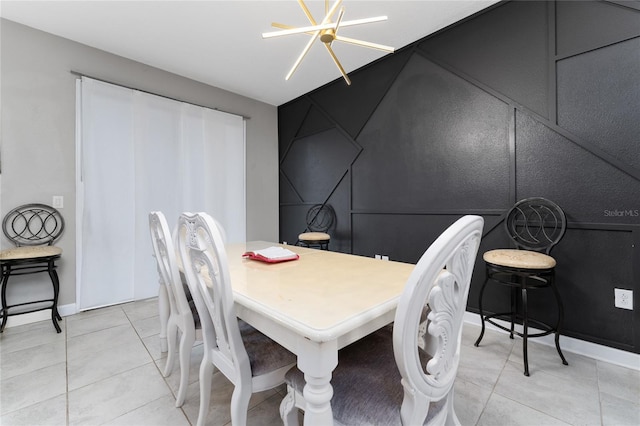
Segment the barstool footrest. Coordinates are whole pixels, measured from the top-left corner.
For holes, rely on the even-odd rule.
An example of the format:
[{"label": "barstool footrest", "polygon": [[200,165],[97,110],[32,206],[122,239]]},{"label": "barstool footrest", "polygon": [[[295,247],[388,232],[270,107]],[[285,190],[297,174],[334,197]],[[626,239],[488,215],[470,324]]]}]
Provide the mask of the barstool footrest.
[{"label": "barstool footrest", "polygon": [[[496,327],[524,338],[524,334],[515,330],[512,331],[510,328],[495,322],[494,319],[509,322],[511,321],[511,312],[506,312],[484,316],[484,321],[489,323]],[[538,320],[528,318],[528,322],[543,329],[544,331],[537,333],[532,333],[534,334],[527,333],[527,338],[536,338],[552,334],[557,332],[556,328]],[[523,319],[522,315],[516,313],[515,318],[519,320]]]}]

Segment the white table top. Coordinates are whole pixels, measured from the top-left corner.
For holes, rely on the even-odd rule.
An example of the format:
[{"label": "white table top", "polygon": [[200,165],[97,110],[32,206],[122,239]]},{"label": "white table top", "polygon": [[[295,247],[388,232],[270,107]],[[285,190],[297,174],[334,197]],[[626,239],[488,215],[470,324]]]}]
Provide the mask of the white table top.
[{"label": "white table top", "polygon": [[372,320],[395,310],[400,295],[415,265],[295,246],[282,246],[301,255],[298,260],[273,264],[241,258],[244,252],[266,248],[278,244],[262,241],[227,245],[228,262],[236,304],[258,312],[312,341],[323,342],[336,339]]}]

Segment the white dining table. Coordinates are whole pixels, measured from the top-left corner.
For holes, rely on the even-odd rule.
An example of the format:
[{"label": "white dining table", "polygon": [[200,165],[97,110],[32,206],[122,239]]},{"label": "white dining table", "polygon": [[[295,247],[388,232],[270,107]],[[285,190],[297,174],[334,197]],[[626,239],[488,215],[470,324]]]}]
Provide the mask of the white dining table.
[{"label": "white dining table", "polygon": [[226,246],[237,316],[297,355],[297,367],[304,373],[306,382],[303,394],[307,405],[304,417],[304,425],[329,425],[333,423],[330,401],[333,393],[330,382],[332,372],[338,364],[338,350],[393,321],[398,300],[415,265],[406,263],[294,246],[282,246],[300,255],[298,260],[272,264],[242,258],[244,252],[280,245],[272,242],[256,241]]},{"label": "white dining table", "polygon": [[[334,424],[330,403],[333,392],[330,384],[332,372],[338,364],[338,350],[388,324],[393,322],[398,300],[415,265],[360,256],[262,241],[226,245],[230,276],[234,294],[236,315],[296,355],[298,368],[304,373],[306,383],[303,393],[306,404],[304,424],[324,426]],[[300,259],[279,263],[269,263],[243,258],[245,252],[263,249],[279,245],[298,254]],[[161,330],[160,335],[161,345],[166,346],[166,322],[168,318],[168,304],[164,285],[160,285],[159,298]]]}]

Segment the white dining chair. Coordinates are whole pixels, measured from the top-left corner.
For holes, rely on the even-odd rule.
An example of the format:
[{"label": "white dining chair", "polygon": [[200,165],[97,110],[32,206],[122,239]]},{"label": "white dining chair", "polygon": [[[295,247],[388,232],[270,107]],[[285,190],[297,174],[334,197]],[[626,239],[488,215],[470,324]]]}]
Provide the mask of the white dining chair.
[{"label": "white dining chair", "polygon": [[[185,290],[180,275],[176,248],[165,217],[162,212],[157,211],[149,213],[149,224],[154,255],[156,259],[160,279],[165,288],[169,306],[169,314],[166,325],[167,347],[168,354],[166,363],[162,373],[166,378],[172,373],[175,363],[175,356],[178,352],[180,370],[180,380],[178,392],[176,398],[176,407],[180,407],[184,404],[188,383],[191,353],[194,342],[202,340],[200,321],[194,304]],[[179,345],[177,340],[178,332],[180,336]]]},{"label": "white dining chair", "polygon": [[[446,229],[427,250],[416,265],[405,286],[397,307],[394,324],[383,328],[339,351],[338,364],[332,375],[333,396],[331,402],[334,419],[338,425],[395,425],[460,424],[453,407],[453,387],[459,364],[462,326],[471,278],[482,233],[484,221],[480,216],[465,216]],[[297,367],[285,374],[289,392],[279,407],[284,425],[298,425],[298,408],[304,410],[307,404],[303,396],[304,376]],[[419,332],[426,322],[426,333]]]},{"label": "white dining chair", "polygon": [[190,214],[184,213],[179,217],[178,230],[179,251],[184,267],[184,272],[201,320],[204,340],[204,355],[200,369],[200,404],[197,425],[204,425],[207,416],[211,393],[211,380],[215,368],[221,371],[234,386],[231,402],[231,424],[236,425],[246,425],[249,399],[253,393],[274,388],[284,383],[284,374],[296,363],[296,356],[243,321],[238,319],[235,312],[234,302],[228,267],[227,256],[220,230],[211,216],[205,213]]}]

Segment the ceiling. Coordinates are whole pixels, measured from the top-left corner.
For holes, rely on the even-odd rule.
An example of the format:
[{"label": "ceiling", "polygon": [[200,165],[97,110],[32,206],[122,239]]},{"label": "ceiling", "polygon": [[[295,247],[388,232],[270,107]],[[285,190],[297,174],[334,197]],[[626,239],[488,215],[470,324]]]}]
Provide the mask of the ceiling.
[{"label": "ceiling", "polygon": [[[317,40],[290,80],[285,81],[285,77],[310,38],[306,33],[267,39],[262,38],[261,33],[278,30],[271,27],[271,21],[294,26],[308,26],[309,22],[297,2],[292,0],[222,1],[92,1],[21,1],[1,0],[0,16],[10,20],[254,99],[277,106],[296,98],[341,76],[326,50]],[[387,21],[341,28],[339,35],[400,48],[409,44],[493,4],[499,0],[396,0],[388,1],[344,0],[342,5],[345,9],[343,21],[387,15]],[[382,51],[336,42],[332,46],[347,74],[385,55]],[[321,21],[324,15],[324,0],[305,0],[316,21]]]}]

